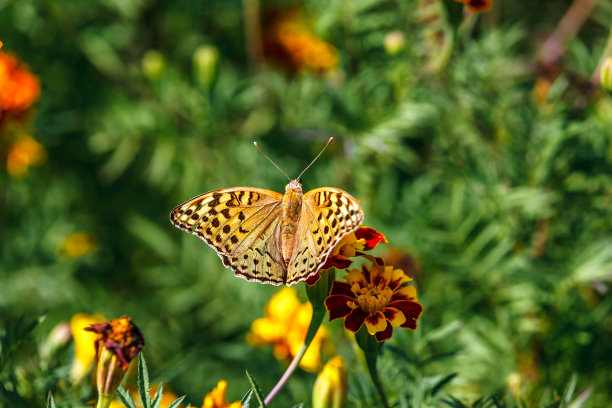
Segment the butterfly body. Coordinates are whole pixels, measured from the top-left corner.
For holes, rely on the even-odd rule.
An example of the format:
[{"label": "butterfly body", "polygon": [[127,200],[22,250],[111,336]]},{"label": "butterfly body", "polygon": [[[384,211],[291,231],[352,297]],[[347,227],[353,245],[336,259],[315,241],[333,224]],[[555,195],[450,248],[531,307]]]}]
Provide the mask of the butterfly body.
[{"label": "butterfly body", "polygon": [[303,194],[301,185],[297,180],[293,180],[286,186],[285,193],[283,197],[280,239],[280,243],[281,253],[286,266],[289,261],[292,254],[295,242],[295,234],[299,219],[299,211],[302,205],[302,200]]},{"label": "butterfly body", "polygon": [[171,222],[177,227],[200,237],[218,253],[224,265],[231,268],[236,275],[248,280],[276,285],[297,283],[318,272],[336,243],[345,235],[359,227],[363,220],[363,212],[357,200],[343,190],[330,187],[318,188],[303,194],[301,185],[296,179],[287,184],[285,195],[269,190],[247,187],[239,187],[216,190],[198,196],[176,207],[170,214]]}]

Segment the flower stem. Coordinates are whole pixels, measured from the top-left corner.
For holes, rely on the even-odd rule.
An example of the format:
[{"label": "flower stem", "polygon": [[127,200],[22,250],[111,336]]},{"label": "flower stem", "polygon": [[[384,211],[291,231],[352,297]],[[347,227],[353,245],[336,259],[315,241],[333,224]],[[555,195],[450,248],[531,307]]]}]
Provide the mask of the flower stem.
[{"label": "flower stem", "polygon": [[374,384],[378,392],[382,402],[382,404],[385,408],[389,408],[389,406],[385,392],[379,377],[376,365],[378,354],[377,352],[364,352],[367,366],[369,373]]},{"label": "flower stem", "polygon": [[266,397],[264,401],[265,405],[269,404],[282,388],[296,369],[307,350],[321,324],[327,310],[323,309],[313,308],[313,314],[305,340],[298,352],[281,378],[278,382]]},{"label": "flower stem", "polygon": [[365,325],[363,325],[359,331],[355,334],[355,338],[359,347],[361,348],[364,354],[368,371],[374,385],[378,392],[384,407],[389,408],[388,401],[377,370],[377,359],[381,349],[384,344],[383,342],[378,342],[374,336],[368,333]]}]

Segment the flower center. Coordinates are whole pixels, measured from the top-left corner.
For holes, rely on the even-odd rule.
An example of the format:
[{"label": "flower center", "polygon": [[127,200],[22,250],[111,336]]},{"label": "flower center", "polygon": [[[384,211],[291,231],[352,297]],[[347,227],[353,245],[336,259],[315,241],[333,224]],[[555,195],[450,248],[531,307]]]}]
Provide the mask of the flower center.
[{"label": "flower center", "polygon": [[352,289],[355,294],[357,302],[360,308],[365,312],[371,313],[383,310],[389,303],[394,292],[384,283],[375,286],[371,283],[364,287],[356,288]]}]

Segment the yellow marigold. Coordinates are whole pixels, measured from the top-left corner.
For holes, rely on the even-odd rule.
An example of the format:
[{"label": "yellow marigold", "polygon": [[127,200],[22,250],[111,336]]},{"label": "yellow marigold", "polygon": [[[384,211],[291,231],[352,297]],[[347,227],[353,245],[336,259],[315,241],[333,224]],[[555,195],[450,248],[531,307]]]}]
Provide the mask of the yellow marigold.
[{"label": "yellow marigold", "polygon": [[227,383],[225,380],[220,380],[215,388],[209,393],[205,397],[203,403],[202,408],[242,408],[242,404],[239,400],[228,405],[226,397]]},{"label": "yellow marigold", "polygon": [[59,250],[61,253],[71,258],[75,258],[86,255],[95,251],[98,246],[98,240],[93,234],[76,232],[68,235],[62,244]]},{"label": "yellow marigold", "polygon": [[311,30],[309,22],[302,14],[301,9],[295,7],[290,9],[272,13],[264,22],[263,42],[264,52],[267,58],[283,66],[293,73],[302,73],[306,72],[323,73],[336,68],[338,64],[338,57],[336,47],[318,38]]},{"label": "yellow marigold", "polygon": [[70,374],[70,378],[73,384],[80,382],[90,370],[94,362],[96,353],[94,345],[97,335],[94,333],[83,330],[96,323],[106,320],[104,316],[98,314],[94,315],[90,315],[83,313],[78,313],[72,317],[69,324],[74,344],[75,355]]},{"label": "yellow marigold", "polygon": [[18,114],[28,109],[37,99],[40,93],[40,86],[38,78],[27,70],[21,62],[15,57],[4,52],[0,52],[0,120],[7,114]]},{"label": "yellow marigold", "polygon": [[[280,360],[290,361],[298,352],[306,336],[312,315],[312,307],[310,303],[301,303],[297,297],[295,289],[289,287],[285,287],[272,297],[265,308],[265,317],[258,319],[251,324],[251,332],[246,336],[250,344],[258,346],[270,344],[274,346],[274,356]],[[318,331],[300,363],[300,367],[311,372],[317,371],[321,365],[320,357],[321,349],[331,344],[326,327],[321,327]]]},{"label": "yellow marigold", "polygon": [[27,173],[30,166],[42,164],[46,158],[46,151],[42,145],[29,136],[21,136],[11,147],[8,153],[6,165],[8,173],[14,178],[23,178]]}]

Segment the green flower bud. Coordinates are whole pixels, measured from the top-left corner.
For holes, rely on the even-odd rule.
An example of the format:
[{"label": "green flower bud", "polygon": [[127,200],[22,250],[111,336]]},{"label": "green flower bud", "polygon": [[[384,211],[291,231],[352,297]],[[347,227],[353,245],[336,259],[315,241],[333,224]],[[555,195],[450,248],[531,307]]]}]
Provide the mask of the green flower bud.
[{"label": "green flower bud", "polygon": [[196,49],[193,55],[193,62],[195,79],[201,84],[209,87],[215,79],[219,57],[218,51],[214,46],[208,45],[202,45]]},{"label": "green flower bud", "polygon": [[612,92],[612,57],[608,57],[602,65],[600,73],[601,86],[609,92]]},{"label": "green flower bud", "polygon": [[347,372],[345,362],[341,356],[335,356],[326,363],[316,380],[313,389],[312,408],[340,408],[345,407],[348,388]]},{"label": "green flower bud", "polygon": [[384,38],[384,47],[387,54],[391,55],[395,55],[404,50],[405,44],[405,38],[402,32],[397,30],[387,33]]},{"label": "green flower bud", "polygon": [[165,69],[166,63],[165,59],[162,53],[156,50],[150,50],[146,52],[141,61],[141,66],[144,76],[150,80],[156,80],[160,78],[163,73]]}]

